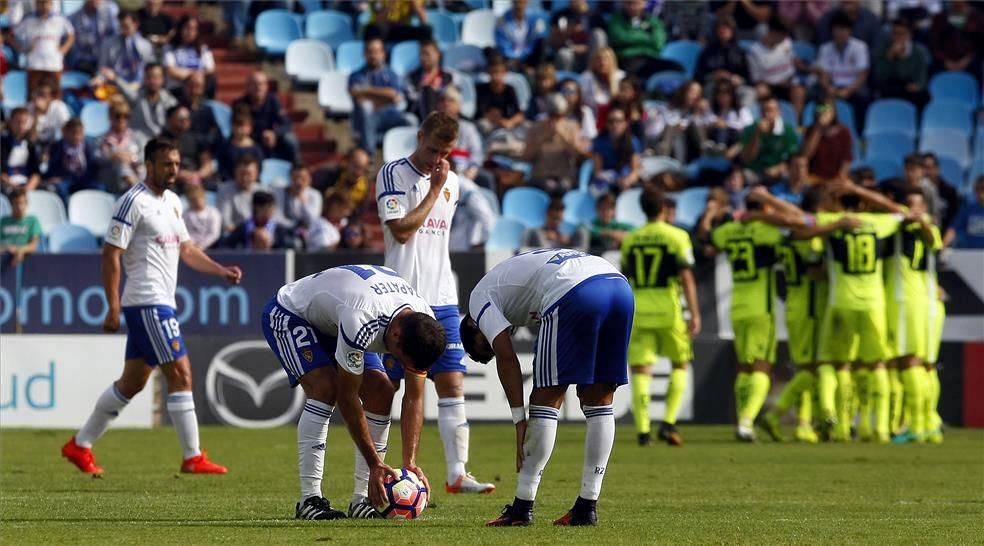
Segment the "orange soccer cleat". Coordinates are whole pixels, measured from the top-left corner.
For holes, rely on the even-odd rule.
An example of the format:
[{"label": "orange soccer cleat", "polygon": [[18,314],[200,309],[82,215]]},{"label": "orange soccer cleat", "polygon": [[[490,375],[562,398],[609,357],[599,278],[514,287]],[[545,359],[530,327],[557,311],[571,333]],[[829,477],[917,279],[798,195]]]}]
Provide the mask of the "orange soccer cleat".
[{"label": "orange soccer cleat", "polygon": [[103,474],[103,469],[96,464],[91,448],[84,448],[77,445],[74,436],[62,447],[61,454],[71,462],[83,473],[99,476]]},{"label": "orange soccer cleat", "polygon": [[203,449],[200,454],[184,460],[181,467],[181,472],[195,474],[225,474],[228,472],[226,467],[216,464],[209,460],[206,452]]}]

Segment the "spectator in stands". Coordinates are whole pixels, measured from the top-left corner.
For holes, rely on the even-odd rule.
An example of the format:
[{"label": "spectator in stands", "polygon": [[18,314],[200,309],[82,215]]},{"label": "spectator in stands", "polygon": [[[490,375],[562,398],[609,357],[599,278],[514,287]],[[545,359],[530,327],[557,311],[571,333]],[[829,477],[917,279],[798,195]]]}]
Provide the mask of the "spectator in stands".
[{"label": "spectator in stands", "polygon": [[0,186],[3,192],[8,194],[15,188],[19,187],[29,192],[37,188],[41,181],[40,172],[40,156],[36,141],[31,127],[32,121],[27,108],[19,107],[12,110],[9,121],[4,128],[0,141],[0,155],[3,159],[0,175]]},{"label": "spectator in stands", "polygon": [[163,67],[155,62],[145,66],[142,84],[137,88],[116,78],[111,80],[130,105],[131,109],[131,117],[130,124],[133,129],[142,133],[148,140],[160,134],[166,123],[168,110],[177,104],[176,99],[164,88],[165,78]]},{"label": "spectator in stands", "polygon": [[273,249],[290,249],[295,247],[295,240],[292,230],[277,219],[276,210],[276,201],[273,195],[264,191],[256,191],[251,197],[251,216],[241,221],[225,239],[223,246],[235,249],[248,249],[256,251],[267,251]]},{"label": "spectator in stands", "polygon": [[628,126],[628,118],[624,111],[610,108],[605,130],[593,142],[592,149],[594,170],[591,190],[597,194],[613,191],[617,193],[633,187],[641,181],[641,160],[642,144],[631,133]]},{"label": "spectator in stands", "polygon": [[331,251],[335,249],[341,240],[341,232],[348,224],[348,220],[352,215],[353,207],[351,201],[343,194],[339,192],[331,192],[325,198],[323,208],[323,214],[315,220],[308,234],[307,249],[313,251]]},{"label": "spectator in stands", "polygon": [[[369,22],[365,29],[364,35],[366,40],[378,38],[388,43],[396,43],[404,41],[417,41],[429,39],[432,37],[423,0],[384,0],[369,3]],[[414,25],[412,19],[415,15],[419,21],[419,25]]]},{"label": "spectator in stands", "polygon": [[225,178],[231,178],[234,174],[237,164],[242,157],[249,156],[256,158],[261,161],[265,156],[264,151],[252,137],[253,131],[253,121],[248,112],[239,111],[233,118],[230,139],[222,145],[222,151],[219,157],[221,175]]},{"label": "spectator in stands", "polygon": [[489,201],[476,183],[466,177],[459,177],[459,200],[452,222],[449,243],[451,251],[459,252],[475,250],[481,250],[487,240],[496,221],[497,216]]},{"label": "spectator in stands", "polygon": [[622,241],[626,235],[633,230],[633,226],[616,220],[616,197],[610,193],[599,195],[596,201],[596,218],[592,222],[590,228],[590,246],[593,252],[600,253],[606,251],[619,249]]},{"label": "spectator in stands", "polygon": [[613,97],[617,94],[619,82],[625,77],[625,72],[619,68],[614,50],[606,47],[597,49],[593,54],[590,61],[588,70],[581,74],[579,81],[584,105],[591,107],[597,120],[605,120],[608,106]]},{"label": "spectator in stands", "polygon": [[793,93],[793,88],[796,84],[797,61],[793,51],[792,42],[789,38],[786,29],[780,22],[774,20],[769,22],[768,30],[759,41],[755,42],[750,48],[748,54],[749,74],[752,82],[757,84],[759,98],[772,95],[785,99],[789,99]]},{"label": "spectator in stands", "polygon": [[386,131],[394,127],[410,125],[398,105],[402,100],[399,77],[386,64],[386,55],[383,41],[377,37],[365,40],[364,51],[366,63],[362,68],[350,75],[348,82],[349,91],[352,96],[354,107],[352,118],[353,131],[358,135],[358,144],[364,149],[374,152]]},{"label": "spectator in stands", "polygon": [[962,248],[984,249],[984,176],[979,176],[974,184],[974,199],[966,204],[954,220],[950,228],[946,230],[944,244],[949,247],[955,243],[957,247]]},{"label": "spectator in stands", "polygon": [[846,14],[852,25],[851,35],[865,43],[870,51],[881,43],[882,23],[878,16],[871,12],[868,8],[861,6],[860,0],[841,0],[837,6],[829,10],[818,22],[816,27],[817,33],[814,42],[821,44],[826,43],[832,40],[831,21],[838,13]]},{"label": "spectator in stands", "polygon": [[337,247],[348,250],[370,250],[369,240],[365,226],[359,223],[351,223],[342,230],[341,240]]},{"label": "spectator in stands", "polygon": [[332,187],[326,190],[326,195],[336,193],[345,197],[351,206],[353,213],[360,214],[365,209],[369,202],[369,189],[371,182],[369,177],[370,157],[367,151],[357,147],[352,149],[347,153],[346,160],[338,178]]},{"label": "spectator in stands", "polygon": [[295,136],[292,132],[290,120],[276,95],[270,92],[268,76],[262,71],[258,69],[247,78],[246,93],[234,102],[232,108],[233,112],[245,111],[251,113],[253,124],[253,138],[262,146],[266,157],[273,157],[293,162],[297,157],[299,145]]},{"label": "spectator in stands", "polygon": [[554,93],[550,96],[547,107],[547,118],[534,123],[528,131],[522,160],[532,164],[531,184],[551,194],[561,194],[571,189],[576,185],[579,160],[588,152],[579,136],[579,129],[577,124],[565,118],[568,106],[562,95]]},{"label": "spectator in stands", "polygon": [[845,13],[838,13],[831,19],[832,41],[824,44],[820,47],[816,64],[820,78],[820,86],[827,95],[847,101],[852,105],[856,116],[856,126],[860,127],[864,118],[864,113],[870,100],[870,94],[867,88],[867,83],[870,67],[869,50],[864,42],[851,36],[851,22]]},{"label": "spectator in stands", "polygon": [[657,155],[674,157],[685,164],[701,155],[705,138],[704,126],[709,122],[710,107],[708,101],[703,96],[701,85],[697,82],[692,80],[679,87],[672,97],[668,105],[655,109],[647,120],[647,136],[650,141],[654,141]]},{"label": "spectator in stands", "polygon": [[630,130],[634,136],[642,141],[645,139],[645,125],[646,113],[644,109],[643,100],[645,96],[644,90],[640,81],[633,76],[628,76],[619,83],[618,92],[611,103],[611,107],[623,110],[628,116]]},{"label": "spectator in stands", "polygon": [[621,3],[621,9],[614,12],[610,17],[607,28],[609,44],[615,52],[621,67],[627,72],[642,78],[647,78],[654,73],[675,68],[675,63],[661,59],[659,55],[666,43],[666,34],[662,21],[645,10],[646,4],[645,0],[627,0]]},{"label": "spectator in stands", "polygon": [[663,21],[670,41],[677,40],[687,40],[698,41],[703,43],[707,28],[706,22],[708,18],[708,2],[679,2],[669,1],[663,2],[658,15]]},{"label": "spectator in stands", "polygon": [[745,174],[752,179],[752,183],[774,181],[781,179],[787,174],[785,162],[790,156],[798,151],[799,145],[795,128],[785,123],[781,116],[779,101],[774,98],[769,98],[761,102],[762,117],[754,124],[747,127],[742,134],[741,142],[743,147],[741,157],[745,167],[749,172]]},{"label": "spectator in stands", "polygon": [[101,0],[86,0],[81,8],[69,17],[75,32],[76,40],[74,45],[68,54],[69,66],[74,69],[91,74],[97,73],[99,67],[99,57],[101,45],[119,33],[119,27],[117,17],[118,8],[114,2],[105,2]]},{"label": "spectator in stands", "polygon": [[528,229],[524,232],[521,246],[525,248],[568,248],[587,252],[590,241],[590,236],[586,227],[582,226],[575,227],[572,233],[566,233],[562,226],[565,206],[561,197],[553,197],[547,209],[545,222],[542,227]]},{"label": "spectator in stands", "polygon": [[770,191],[773,195],[798,206],[802,203],[804,192],[808,189],[809,161],[805,155],[799,153],[791,155],[787,163],[788,176],[781,182],[772,187]]},{"label": "spectator in stands", "polygon": [[714,86],[706,129],[707,139],[704,143],[705,150],[713,155],[722,156],[728,159],[735,159],[741,151],[740,137],[745,128],[755,122],[750,110],[740,105],[735,87],[731,80],[723,79]]},{"label": "spectator in stands", "polygon": [[281,217],[290,228],[303,233],[311,227],[322,212],[323,204],[322,194],[311,187],[312,175],[307,166],[299,162],[292,165],[290,173],[291,179],[290,184],[285,188],[278,189],[275,195],[281,211]]},{"label": "spectator in stands", "polygon": [[928,102],[929,96],[926,87],[930,55],[923,45],[912,42],[912,30],[908,20],[900,18],[893,21],[890,39],[875,55],[872,64],[871,87],[879,98],[899,98],[914,103],[920,108]]},{"label": "spectator in stands", "polygon": [[946,10],[933,17],[929,35],[929,45],[934,59],[934,72],[943,70],[964,71],[980,74],[981,47],[984,42],[984,16],[976,9],[972,8],[966,0],[953,0],[946,3]]},{"label": "spectator in stands", "polygon": [[458,139],[448,158],[455,172],[461,176],[474,180],[484,187],[494,187],[494,176],[483,168],[485,157],[484,143],[478,129],[474,123],[460,116],[461,102],[461,97],[457,88],[450,86],[441,93],[437,105],[437,110],[447,114],[458,120]]},{"label": "spectator in stands", "polygon": [[117,194],[123,193],[143,178],[145,171],[143,159],[143,150],[148,140],[142,134],[129,128],[130,108],[128,104],[122,97],[117,96],[111,99],[109,108],[110,130],[98,142],[97,151],[101,169],[98,178],[107,185],[107,190]]},{"label": "spectator in stands", "polygon": [[878,185],[875,172],[871,167],[861,167],[850,171],[850,179],[856,184],[864,188],[873,190],[877,189]]},{"label": "spectator in stands", "polygon": [[922,154],[924,174],[936,189],[940,199],[939,227],[944,231],[951,225],[960,208],[961,198],[954,182],[959,185],[960,181],[948,181],[942,178],[938,157],[933,152]]},{"label": "spectator in stands", "polygon": [[44,149],[56,141],[61,130],[72,116],[68,107],[63,101],[59,99],[51,80],[43,80],[33,91],[28,108],[34,120],[34,129],[38,143]]},{"label": "spectator in stands", "polygon": [[896,195],[903,195],[907,192],[917,190],[923,194],[928,212],[933,216],[934,220],[938,225],[943,211],[943,204],[936,186],[927,178],[923,165],[923,159],[920,153],[912,153],[905,157],[903,175],[901,179],[896,178],[883,182],[882,186],[885,191],[894,191]]},{"label": "spectator in stands", "polygon": [[578,124],[580,131],[580,137],[587,142],[592,142],[598,136],[598,126],[593,109],[584,103],[581,88],[577,81],[573,80],[564,80],[559,87],[559,91],[565,98],[569,106],[567,117]]},{"label": "spectator in stands", "polygon": [[414,113],[421,120],[426,118],[436,107],[439,95],[449,86],[453,84],[453,76],[441,68],[441,54],[437,43],[432,40],[427,40],[420,43],[420,67],[408,74],[405,90],[409,105],[408,111]]},{"label": "spectator in stands", "polygon": [[27,192],[24,188],[15,188],[10,192],[9,197],[11,208],[11,215],[0,218],[0,256],[10,256],[9,265],[16,265],[22,262],[25,256],[37,251],[42,235],[40,223],[35,216],[27,214],[28,205]]},{"label": "spectator in stands", "polygon": [[831,99],[819,101],[814,108],[814,122],[807,130],[804,136],[801,153],[808,159],[810,177],[818,181],[828,181],[848,176],[853,158],[853,139],[850,129],[838,120],[835,102]]},{"label": "spectator in stands", "polygon": [[512,86],[506,83],[507,67],[505,61],[501,56],[495,55],[490,60],[487,67],[489,82],[477,84],[477,104],[478,126],[487,137],[496,130],[512,131],[521,125],[525,120],[524,114],[520,108],[516,92]]},{"label": "spectator in stands", "polygon": [[214,183],[214,179],[218,174],[214,167],[212,151],[207,141],[200,136],[190,131],[191,125],[191,120],[188,108],[179,104],[168,108],[166,126],[160,135],[171,140],[177,144],[181,157],[181,167],[178,174],[177,181],[182,189],[192,185],[199,186]]},{"label": "spectator in stands", "polygon": [[215,62],[212,52],[203,42],[199,30],[199,20],[187,15],[180,20],[173,39],[164,47],[162,60],[167,72],[169,90],[178,90],[192,74],[199,73],[206,77],[206,95],[214,96],[215,84]]},{"label": "spectator in stands", "polygon": [[239,224],[250,218],[252,212],[253,194],[259,191],[259,160],[253,156],[243,156],[236,163],[234,180],[220,184],[216,198],[216,204],[222,216],[224,230],[231,231]]},{"label": "spectator in stands", "polygon": [[79,119],[73,118],[65,124],[62,132],[63,138],[52,144],[49,151],[48,168],[42,180],[42,186],[59,194],[66,202],[70,194],[83,189],[93,189],[104,190],[106,186],[97,180],[98,161],[95,146],[86,140],[82,123]]},{"label": "spectator in stands", "polygon": [[153,45],[158,50],[171,41],[175,34],[176,30],[174,19],[169,15],[163,12],[162,9],[164,2],[163,0],[146,0],[145,6],[137,13],[139,25],[142,35],[146,37]]},{"label": "spectator in stands", "polygon": [[205,190],[200,186],[191,186],[186,189],[185,194],[188,204],[182,215],[191,240],[195,245],[204,250],[209,248],[218,241],[222,233],[222,219],[218,209],[207,204]]},{"label": "spectator in stands", "polygon": [[191,118],[191,124],[190,131],[206,141],[210,147],[217,148],[223,137],[214,113],[208,102],[206,94],[206,77],[201,71],[195,71],[184,82],[179,95],[174,95],[180,104],[188,108]]},{"label": "spectator in stands", "polygon": [[593,13],[587,0],[572,0],[567,7],[553,13],[549,39],[549,45],[554,54],[553,62],[562,70],[580,72],[586,69],[589,56],[592,51],[607,44],[607,36],[604,31],[605,23],[601,13]]},{"label": "spectator in stands", "polygon": [[495,29],[495,42],[497,50],[506,60],[507,64],[512,71],[523,72],[525,67],[535,67],[540,64],[543,54],[543,39],[546,32],[545,22],[541,19],[527,17],[526,13],[528,5],[528,0],[514,0],[510,9],[498,18]]},{"label": "spectator in stands", "polygon": [[830,0],[779,0],[777,7],[777,16],[787,28],[791,29],[794,36],[800,37],[806,41],[811,41],[816,29],[817,23],[823,16],[831,4]]},{"label": "spectator in stands", "polygon": [[53,0],[35,0],[35,12],[21,21],[14,30],[15,39],[12,44],[17,50],[26,55],[26,65],[28,84],[28,94],[30,95],[43,79],[50,78],[60,90],[59,86],[65,58],[75,42],[75,32],[69,20],[53,9]]},{"label": "spectator in stands", "polygon": [[546,115],[548,97],[557,90],[557,82],[556,69],[553,64],[547,63],[543,63],[537,67],[534,80],[531,99],[525,115],[528,120],[534,121]]},{"label": "spectator in stands", "polygon": [[227,31],[231,32],[231,47],[234,49],[239,49],[245,46],[246,27],[248,22],[248,14],[250,6],[250,0],[244,0],[233,2],[221,2],[223,17],[226,22]]},{"label": "spectator in stands", "polygon": [[760,31],[773,17],[772,2],[768,0],[727,0],[723,1],[711,1],[709,9],[718,17],[725,15],[732,16],[735,20],[739,37],[745,39],[753,39]]},{"label": "spectator in stands", "polygon": [[[709,242],[711,232],[718,226],[731,219],[733,212],[729,205],[729,195],[726,189],[713,187],[709,193],[705,207],[697,226],[697,241],[701,243],[701,254],[706,257],[712,257],[716,255],[716,251]],[[734,168],[729,175],[729,179],[735,177],[740,180],[742,176],[740,168]]]},{"label": "spectator in stands", "polygon": [[746,171],[737,166],[733,166],[724,180],[723,187],[723,194],[727,207],[727,212],[741,211],[745,210],[745,198],[750,190],[747,183],[746,176]]},{"label": "spectator in stands", "polygon": [[156,61],[156,56],[153,45],[138,32],[138,23],[137,16],[132,12],[123,10],[119,14],[119,34],[102,42],[99,55],[100,76],[95,79],[93,83],[98,84],[105,80],[129,84],[134,84],[142,80],[147,65]]},{"label": "spectator in stands", "polygon": [[725,15],[717,18],[715,24],[715,39],[702,50],[698,57],[695,70],[695,79],[706,84],[721,82],[725,80],[735,85],[742,85],[749,77],[748,63],[745,52],[736,39],[736,24],[733,17]]}]

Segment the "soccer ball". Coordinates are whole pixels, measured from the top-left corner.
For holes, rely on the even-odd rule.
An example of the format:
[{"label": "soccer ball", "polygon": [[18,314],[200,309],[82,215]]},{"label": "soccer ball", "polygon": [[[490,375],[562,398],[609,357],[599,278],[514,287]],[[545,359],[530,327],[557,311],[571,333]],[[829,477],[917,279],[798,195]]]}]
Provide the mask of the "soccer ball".
[{"label": "soccer ball", "polygon": [[386,495],[386,505],[376,508],[384,517],[405,520],[414,519],[420,516],[427,504],[427,489],[414,473],[405,469],[399,469],[400,478],[395,477],[391,474],[387,475],[384,484],[384,488]]}]

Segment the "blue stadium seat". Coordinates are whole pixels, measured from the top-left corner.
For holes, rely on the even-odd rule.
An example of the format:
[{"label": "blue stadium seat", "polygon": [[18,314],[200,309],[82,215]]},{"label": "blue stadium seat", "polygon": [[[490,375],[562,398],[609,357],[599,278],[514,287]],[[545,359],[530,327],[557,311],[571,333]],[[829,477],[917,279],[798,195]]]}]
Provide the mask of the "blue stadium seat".
[{"label": "blue stadium seat", "polygon": [[695,227],[699,220],[705,208],[710,189],[706,187],[693,187],[680,192],[676,197],[676,225],[677,225],[689,231]]},{"label": "blue stadium seat", "polygon": [[515,72],[508,72],[505,79],[508,85],[512,86],[516,94],[521,111],[526,111],[532,98],[532,91],[529,82],[523,74]]},{"label": "blue stadium seat", "polygon": [[473,45],[480,48],[491,47],[495,47],[495,43],[494,34],[496,22],[496,16],[494,11],[489,9],[480,9],[469,12],[464,18],[461,31],[461,42],[465,44]]},{"label": "blue stadium seat", "polygon": [[433,10],[427,10],[428,20],[431,27],[434,39],[440,44],[444,44],[451,45],[459,42],[459,34],[457,25],[452,17],[443,11]]},{"label": "blue stadium seat", "polygon": [[100,190],[82,190],[72,194],[68,201],[68,221],[72,224],[85,228],[95,237],[100,238],[104,237],[108,230],[113,213],[115,201],[114,195]]},{"label": "blue stadium seat", "polygon": [[335,69],[342,72],[348,73],[352,73],[363,67],[365,63],[364,54],[364,43],[360,40],[350,40],[339,45],[335,53]]},{"label": "blue stadium seat", "polygon": [[485,55],[480,47],[470,44],[455,44],[443,52],[443,64],[445,68],[471,73],[479,72],[485,68],[486,64]]},{"label": "blue stadium seat", "polygon": [[300,0],[299,2],[303,9],[304,13],[309,15],[316,12],[320,11],[323,7],[323,2],[320,0]]},{"label": "blue stadium seat", "polygon": [[255,39],[256,45],[269,55],[284,55],[290,42],[302,37],[301,25],[292,12],[280,9],[272,9],[261,12],[255,22]]},{"label": "blue stadium seat", "polygon": [[871,104],[866,115],[864,134],[865,138],[882,133],[889,132],[906,134],[913,138],[917,135],[916,116],[916,109],[912,104],[906,101],[897,99],[880,99]]},{"label": "blue stadium seat", "polygon": [[28,204],[27,213],[38,218],[43,234],[47,235],[53,230],[55,226],[67,223],[67,214],[63,202],[59,196],[55,193],[42,190],[35,190],[28,193]]},{"label": "blue stadium seat", "polygon": [[477,92],[474,78],[469,74],[453,69],[448,69],[452,74],[454,83],[461,95],[461,115],[470,119],[474,118],[477,110]]},{"label": "blue stadium seat", "polygon": [[490,233],[485,245],[485,250],[506,250],[513,251],[518,250],[522,242],[522,238],[527,226],[517,220],[505,217],[499,217]]},{"label": "blue stadium seat", "polygon": [[416,148],[417,140],[417,127],[396,127],[388,130],[385,134],[383,140],[383,162],[389,162],[404,158],[413,153]]},{"label": "blue stadium seat", "polygon": [[405,77],[411,72],[420,66],[420,45],[418,41],[406,41],[398,43],[394,46],[390,54],[389,66],[401,78]]},{"label": "blue stadium seat", "polygon": [[666,171],[682,172],[684,169],[683,165],[677,160],[670,157],[660,156],[649,156],[641,158],[641,165],[640,169],[643,177],[647,178]]},{"label": "blue stadium seat", "polygon": [[337,71],[332,71],[322,75],[319,81],[318,88],[318,104],[331,116],[335,117],[350,115],[354,108],[352,98],[348,90],[348,73]]},{"label": "blue stadium seat", "polygon": [[221,133],[224,138],[228,139],[231,135],[231,130],[232,114],[230,106],[216,100],[210,100],[208,103]]},{"label": "blue stadium seat", "polygon": [[815,45],[808,42],[800,41],[793,41],[793,49],[795,57],[812,66],[816,61],[818,51]]},{"label": "blue stadium seat", "polygon": [[698,57],[704,47],[698,42],[686,40],[677,40],[667,43],[660,53],[660,57],[664,59],[675,61],[683,67],[688,79],[693,77]]},{"label": "blue stadium seat", "polygon": [[508,190],[503,196],[502,211],[503,216],[516,220],[531,228],[538,228],[544,224],[546,212],[550,199],[548,195],[540,189],[528,187],[519,187]]},{"label": "blue stadium seat", "polygon": [[89,230],[83,227],[72,224],[62,224],[55,227],[48,236],[46,247],[47,252],[56,253],[93,252],[99,250],[99,246],[97,238],[91,234]]},{"label": "blue stadium seat", "polygon": [[319,40],[325,43],[334,50],[338,48],[342,43],[356,39],[353,29],[353,22],[351,16],[342,12],[331,10],[324,10],[311,13],[307,16],[305,34],[306,38]]},{"label": "blue stadium seat", "polygon": [[79,89],[88,87],[91,76],[83,72],[71,70],[64,72],[61,77],[60,84],[60,89]]},{"label": "blue stadium seat", "polygon": [[334,70],[334,58],[331,48],[322,41],[310,39],[301,39],[291,42],[287,49],[285,59],[285,70],[287,74],[299,82],[311,84],[319,81],[322,74]]},{"label": "blue stadium seat", "polygon": [[867,139],[865,149],[865,158],[869,159],[874,158],[890,158],[903,157],[911,153],[915,150],[915,145],[914,141],[910,136],[900,133],[882,133]]},{"label": "blue stadium seat", "polygon": [[642,192],[641,188],[636,187],[622,192],[616,200],[616,220],[637,227],[644,225],[648,221],[642,209],[640,199]]},{"label": "blue stadium seat", "polygon": [[648,93],[658,93],[668,97],[673,93],[689,79],[685,73],[673,70],[668,70],[655,73],[646,81],[645,88]]},{"label": "blue stadium seat", "polygon": [[109,131],[110,127],[108,103],[92,101],[85,104],[80,114],[80,119],[84,127],[84,132],[86,137],[95,138],[99,138]]},{"label": "blue stadium seat", "polygon": [[969,136],[973,131],[973,117],[975,107],[973,103],[962,102],[948,99],[944,100],[935,99],[927,105],[922,114],[921,131],[932,129],[954,129],[962,131]]},{"label": "blue stadium seat", "polygon": [[594,164],[592,159],[587,159],[581,163],[578,172],[578,189],[584,191],[588,190],[591,181],[593,177],[594,169]]},{"label": "blue stadium seat", "polygon": [[572,223],[576,225],[583,224],[590,224],[596,217],[596,204],[594,196],[589,191],[577,190],[570,190],[563,197],[565,208],[564,220]]},{"label": "blue stadium seat", "polygon": [[922,132],[918,149],[923,152],[933,151],[938,157],[949,157],[955,160],[964,168],[969,168],[972,161],[969,135],[961,131],[953,129],[931,129]]},{"label": "blue stadium seat", "polygon": [[939,73],[932,77],[929,84],[929,91],[933,100],[947,99],[970,103],[970,105],[977,105],[980,99],[979,92],[979,85],[970,73],[959,71],[949,71]]},{"label": "blue stadium seat", "polygon": [[273,187],[286,187],[290,182],[290,177],[291,163],[285,160],[272,158],[268,158],[263,160],[261,164],[260,181],[262,186]]},{"label": "blue stadium seat", "polygon": [[571,71],[561,70],[556,70],[556,80],[558,83],[566,80],[570,80],[579,81],[579,74],[575,72]]},{"label": "blue stadium seat", "polygon": [[959,162],[947,156],[938,156],[939,165],[941,177],[949,184],[958,189],[962,188],[965,184],[965,177],[964,173],[965,169],[961,166]]},{"label": "blue stadium seat", "polygon": [[17,70],[12,70],[5,75],[2,82],[3,88],[3,107],[10,109],[26,105],[28,101],[27,84],[27,76],[25,71]]},{"label": "blue stadium seat", "polygon": [[4,194],[0,193],[0,217],[9,216],[12,211],[12,207],[10,202],[8,198]]}]

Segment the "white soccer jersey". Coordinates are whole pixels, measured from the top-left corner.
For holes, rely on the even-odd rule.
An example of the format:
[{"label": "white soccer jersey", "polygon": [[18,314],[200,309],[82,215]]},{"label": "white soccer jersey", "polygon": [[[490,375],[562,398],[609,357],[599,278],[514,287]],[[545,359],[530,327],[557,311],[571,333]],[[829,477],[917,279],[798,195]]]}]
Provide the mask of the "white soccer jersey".
[{"label": "white soccer jersey", "polygon": [[432,306],[457,305],[457,289],[450,263],[449,250],[450,228],[459,198],[459,184],[457,174],[449,172],[443,190],[421,227],[404,244],[400,244],[393,236],[385,222],[402,218],[419,205],[430,189],[430,176],[419,171],[405,158],[385,164],[377,175],[376,188],[378,211],[383,224],[385,248],[385,265],[395,270]]},{"label": "white soccer jersey", "polygon": [[390,268],[367,265],[345,265],[313,274],[283,286],[277,293],[278,303],[325,334],[338,338],[335,356],[338,363],[351,373],[362,374],[364,367],[363,352],[385,352],[384,333],[392,317],[404,308],[434,316],[431,308],[406,281]]},{"label": "white soccer jersey", "polygon": [[541,313],[586,279],[599,275],[622,275],[613,265],[603,258],[568,249],[538,249],[509,258],[493,268],[481,279],[472,292],[469,301],[469,313],[490,342],[500,333],[511,326],[522,326],[531,324],[538,320]]},{"label": "white soccer jersey", "polygon": [[167,189],[160,197],[142,182],[129,190],[117,201],[105,241],[124,250],[123,265],[126,276],[121,305],[125,307],[136,306],[164,305],[176,308],[175,295],[181,244],[190,238],[182,217],[182,205],[178,195]]}]

